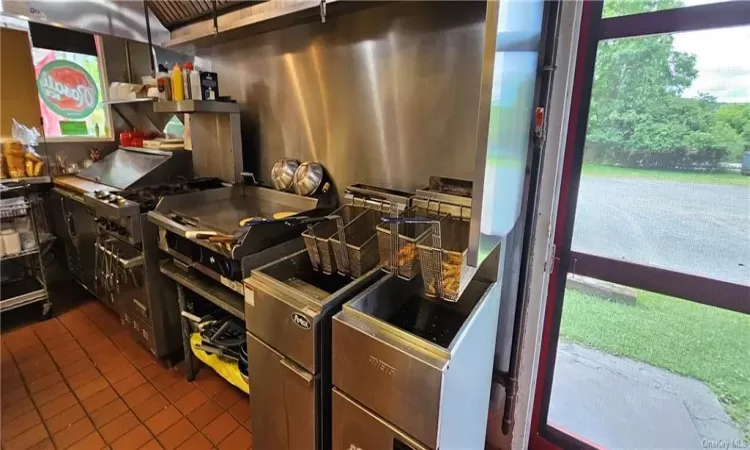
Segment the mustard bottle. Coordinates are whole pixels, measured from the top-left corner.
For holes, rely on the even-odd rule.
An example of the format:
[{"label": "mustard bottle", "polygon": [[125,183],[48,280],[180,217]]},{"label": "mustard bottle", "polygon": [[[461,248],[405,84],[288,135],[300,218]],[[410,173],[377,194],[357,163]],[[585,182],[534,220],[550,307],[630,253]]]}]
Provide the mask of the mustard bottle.
[{"label": "mustard bottle", "polygon": [[172,70],[172,93],[173,101],[180,101],[184,100],[183,74],[179,64],[175,64]]}]

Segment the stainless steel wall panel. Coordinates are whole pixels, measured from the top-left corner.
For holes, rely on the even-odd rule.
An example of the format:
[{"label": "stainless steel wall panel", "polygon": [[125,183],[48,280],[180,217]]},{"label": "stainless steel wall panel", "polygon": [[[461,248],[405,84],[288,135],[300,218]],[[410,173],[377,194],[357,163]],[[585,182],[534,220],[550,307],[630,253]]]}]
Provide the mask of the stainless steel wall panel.
[{"label": "stainless steel wall panel", "polygon": [[470,180],[474,170],[482,44],[485,8],[482,2],[397,2],[331,18],[325,23],[307,23],[218,45],[198,53],[195,61],[208,63],[219,75],[221,95],[230,95],[242,104],[243,143],[256,157],[255,168],[260,179],[268,181],[273,162],[284,156],[321,162],[330,173],[340,192],[347,185],[361,182],[411,191],[427,184],[429,174]]}]

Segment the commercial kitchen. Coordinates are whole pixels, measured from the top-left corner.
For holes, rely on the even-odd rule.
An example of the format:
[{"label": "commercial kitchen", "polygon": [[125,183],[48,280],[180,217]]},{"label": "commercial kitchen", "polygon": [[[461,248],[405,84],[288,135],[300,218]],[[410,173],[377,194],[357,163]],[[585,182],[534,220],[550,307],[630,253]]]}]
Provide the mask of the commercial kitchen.
[{"label": "commercial kitchen", "polygon": [[259,450],[481,449],[511,447],[516,412],[529,407],[531,399],[519,393],[523,300],[529,282],[544,145],[560,146],[573,29],[562,1],[358,2],[328,0],[206,1],[74,1],[0,1],[2,144],[2,447],[9,448],[253,448]]}]

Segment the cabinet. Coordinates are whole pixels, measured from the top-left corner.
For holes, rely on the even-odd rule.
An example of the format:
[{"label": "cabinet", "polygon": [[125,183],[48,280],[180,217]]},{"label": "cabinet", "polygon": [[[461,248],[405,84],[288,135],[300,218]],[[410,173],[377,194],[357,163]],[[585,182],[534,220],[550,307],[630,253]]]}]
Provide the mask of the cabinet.
[{"label": "cabinet", "polygon": [[[316,441],[315,430],[315,384],[320,380],[273,349],[251,334],[247,332],[248,364],[250,368],[262,368],[262,370],[250,369],[253,373],[252,378],[251,404],[254,411],[263,411],[263,414],[253,415],[253,440],[255,447],[263,449],[277,449],[314,450]],[[286,425],[293,424],[293,428]]]}]

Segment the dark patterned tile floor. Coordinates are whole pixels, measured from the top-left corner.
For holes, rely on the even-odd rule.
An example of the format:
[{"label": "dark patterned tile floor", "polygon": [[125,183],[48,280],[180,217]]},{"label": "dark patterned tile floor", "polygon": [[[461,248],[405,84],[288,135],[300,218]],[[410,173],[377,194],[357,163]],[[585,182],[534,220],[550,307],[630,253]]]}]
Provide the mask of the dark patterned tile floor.
[{"label": "dark patterned tile floor", "polygon": [[2,362],[0,368],[0,441],[3,449],[154,449],[229,448],[237,450],[252,448],[251,414],[247,395],[225,381],[208,368],[202,368],[194,382],[186,381],[179,367],[167,368],[132,339],[115,314],[98,301],[90,299],[46,321],[28,320],[7,330],[4,322],[0,340]]}]

